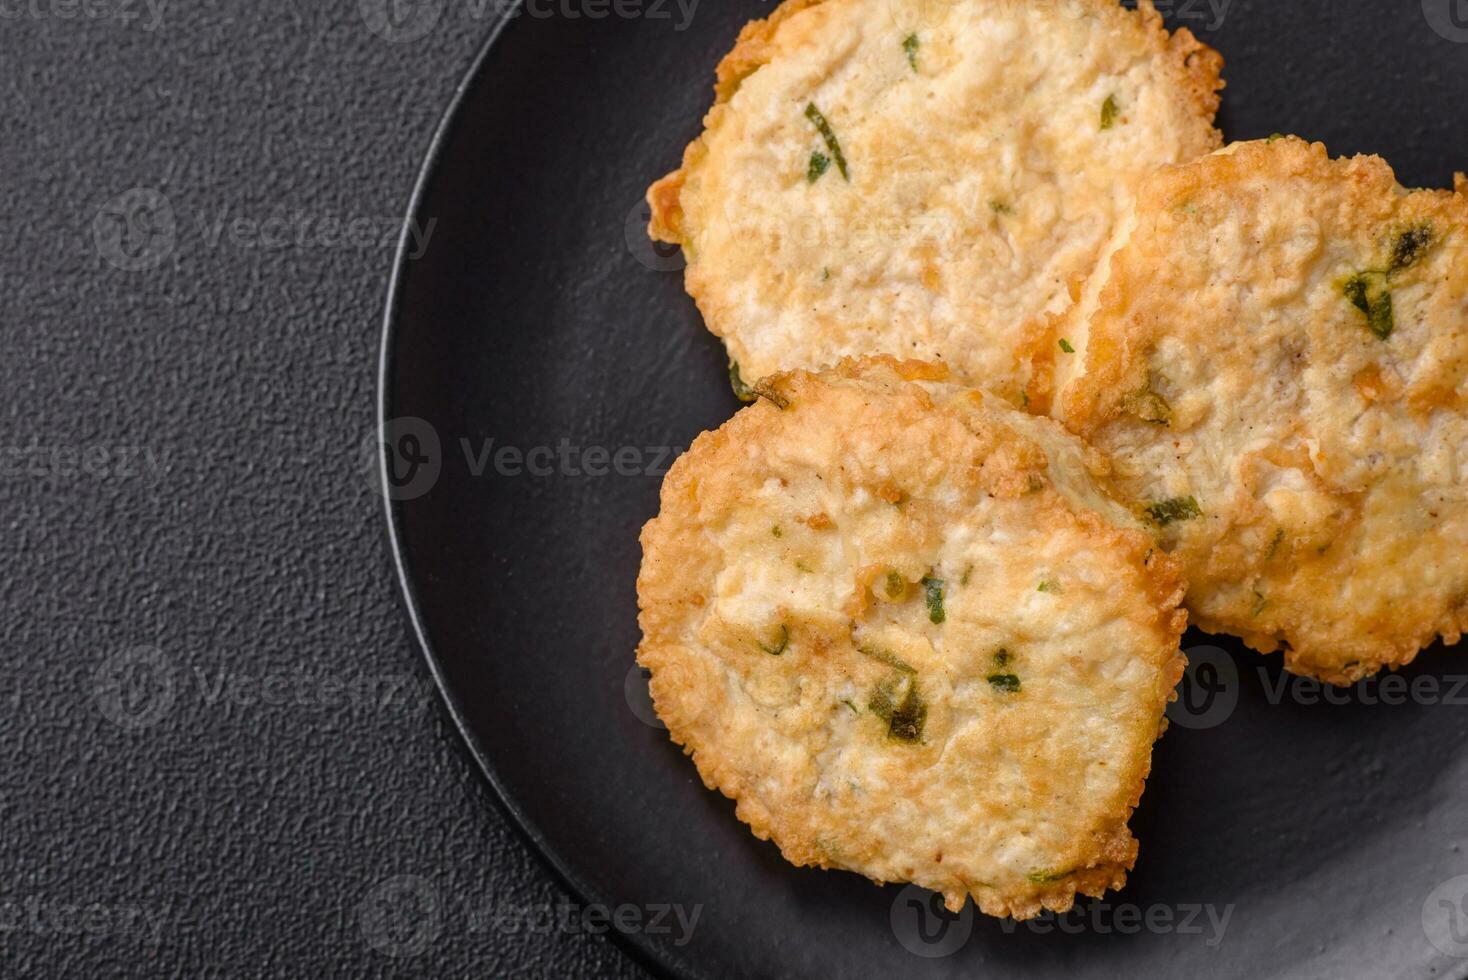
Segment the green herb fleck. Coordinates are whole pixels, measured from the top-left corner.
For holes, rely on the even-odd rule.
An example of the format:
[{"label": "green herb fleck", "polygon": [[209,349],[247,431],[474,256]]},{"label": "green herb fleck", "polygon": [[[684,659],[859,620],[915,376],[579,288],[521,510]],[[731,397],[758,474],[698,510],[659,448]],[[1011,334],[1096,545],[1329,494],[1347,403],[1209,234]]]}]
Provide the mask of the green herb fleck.
[{"label": "green herb fleck", "polygon": [[824,116],[812,102],[806,106],[805,115],[816,127],[826,144],[828,150],[844,180],[849,181],[849,173],[847,163],[836,136],[830,125]]},{"label": "green herb fleck", "polygon": [[1119,115],[1119,107],[1116,97],[1113,93],[1107,97],[1103,103],[1100,112],[1100,130],[1108,130],[1114,127]]},{"label": "green herb fleck", "polygon": [[1048,578],[1041,581],[1037,587],[1037,591],[1044,593],[1058,594],[1063,591],[1058,581],[1053,579]]},{"label": "green herb fleck", "polygon": [[860,714],[859,710],[849,699],[844,699],[840,702],[850,709],[855,714]]},{"label": "green herb fleck", "polygon": [[990,674],[986,679],[996,690],[1006,694],[1018,693],[1021,689],[1021,681],[1015,674],[999,674]]},{"label": "green herb fleck", "polygon": [[1030,882],[1034,884],[1047,884],[1062,880],[1072,874],[1074,869],[1063,871],[1057,871],[1039,870],[1029,873],[1027,877]]},{"label": "green herb fleck", "polygon": [[1059,341],[1059,346],[1062,351],[1068,354],[1075,353],[1075,349],[1066,338],[1061,338]]},{"label": "green herb fleck", "polygon": [[887,651],[878,648],[866,646],[858,646],[858,652],[903,673],[915,674],[917,670],[904,661]]},{"label": "green herb fleck", "polygon": [[821,177],[830,166],[831,158],[817,151],[813,151],[809,160],[807,174],[807,183],[813,183]]},{"label": "green herb fleck", "polygon": [[960,579],[960,584],[964,586],[968,586],[972,572],[972,566],[968,566],[963,573]]},{"label": "green herb fleck", "polygon": [[1382,273],[1372,272],[1363,272],[1353,275],[1345,281],[1342,288],[1345,296],[1354,306],[1366,316],[1368,328],[1379,340],[1388,340],[1394,328],[1394,319],[1391,294],[1382,280],[1379,287],[1375,285],[1376,279]]},{"label": "green herb fleck", "polygon": [[824,282],[830,280],[830,271],[828,267],[823,267],[821,275],[821,281]]},{"label": "green herb fleck", "polygon": [[1269,605],[1269,600],[1262,594],[1256,591],[1254,593],[1256,600],[1252,613],[1252,618],[1257,618],[1265,609]]},{"label": "green herb fleck", "polygon": [[1268,144],[1271,144],[1280,140],[1287,138],[1285,134],[1274,132],[1264,141]]},{"label": "green herb fleck", "polygon": [[1165,526],[1176,521],[1200,517],[1202,513],[1193,495],[1168,499],[1151,504],[1144,509],[1149,519],[1159,526]]},{"label": "green herb fleck", "polygon": [[1030,473],[1027,479],[1027,486],[1028,492],[1034,493],[1043,490],[1045,485],[1044,478],[1038,474]]},{"label": "green herb fleck", "polygon": [[1393,238],[1388,269],[1389,275],[1406,268],[1415,263],[1433,242],[1433,230],[1431,225],[1421,224],[1407,229]]},{"label": "green herb fleck", "polygon": [[868,708],[880,718],[888,723],[888,736],[895,740],[910,743],[920,742],[927,715],[928,708],[920,694],[915,676],[909,673],[895,672],[878,683],[868,703]]},{"label": "green herb fleck", "polygon": [[788,626],[782,624],[779,629],[779,637],[775,644],[768,646],[762,642],[757,644],[762,651],[773,656],[778,656],[784,653],[788,645],[789,639],[789,633]]},{"label": "green herb fleck", "polygon": [[887,598],[894,601],[903,597],[907,590],[907,583],[901,574],[893,570],[888,572],[885,579],[884,590]]},{"label": "green herb fleck", "polygon": [[930,620],[933,624],[942,624],[946,618],[946,613],[944,607],[944,580],[929,577],[925,577],[921,580],[924,590],[924,594]]},{"label": "green herb fleck", "polygon": [[738,399],[745,402],[752,402],[756,400],[757,396],[756,392],[743,381],[737,361],[730,359],[729,364],[729,378],[732,390]]},{"label": "green herb fleck", "polygon": [[766,382],[760,382],[753,386],[752,390],[754,394],[769,401],[782,411],[788,409],[790,404],[789,400],[781,394]]},{"label": "green herb fleck", "polygon": [[1272,559],[1278,551],[1280,545],[1283,541],[1285,536],[1285,532],[1283,528],[1277,528],[1268,545],[1265,556],[1266,559]]},{"label": "green herb fleck", "polygon": [[1001,648],[993,655],[993,663],[998,668],[1004,668],[1011,662],[1012,656],[1006,648]]},{"label": "green herb fleck", "polygon": [[917,56],[920,44],[918,36],[914,33],[907,36],[902,42],[902,46],[911,67],[915,72],[917,69]]},{"label": "green herb fleck", "polygon": [[991,200],[988,205],[995,214],[1008,215],[1013,213],[1012,207],[1006,203],[998,200]]},{"label": "green herb fleck", "polygon": [[1121,403],[1123,410],[1145,421],[1165,426],[1170,425],[1172,411],[1167,401],[1153,389],[1150,381],[1142,388],[1124,396]]},{"label": "green herb fleck", "polygon": [[771,530],[772,535],[777,538],[783,537],[783,531],[780,525],[774,525]]},{"label": "green herb fleck", "polygon": [[811,573],[812,571],[811,567],[802,560],[795,560],[795,566],[797,570],[803,573]]}]

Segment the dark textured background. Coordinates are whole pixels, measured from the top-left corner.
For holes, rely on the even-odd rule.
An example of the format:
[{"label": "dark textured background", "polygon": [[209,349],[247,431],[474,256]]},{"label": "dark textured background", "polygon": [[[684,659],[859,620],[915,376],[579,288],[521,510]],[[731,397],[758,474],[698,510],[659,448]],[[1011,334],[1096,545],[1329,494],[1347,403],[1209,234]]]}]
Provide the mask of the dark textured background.
[{"label": "dark textured background", "polygon": [[[0,975],[639,976],[604,938],[546,930],[546,908],[568,900],[499,815],[448,724],[409,636],[386,547],[380,504],[360,463],[373,420],[380,316],[392,259],[389,243],[438,119],[491,24],[470,0],[451,0],[437,26],[419,39],[392,44],[368,29],[356,0],[172,0],[151,9],[141,0],[40,0],[36,7],[0,2],[0,155],[4,173],[0,380],[4,662],[0,662]],[[1402,0],[1412,45],[1383,44],[1360,2],[1240,0],[1214,41],[1235,64],[1268,37],[1300,37],[1298,53],[1230,78],[1229,98],[1255,107],[1287,101],[1336,152],[1386,151],[1406,182],[1443,186],[1468,156],[1464,126],[1409,93],[1455,98],[1468,48],[1433,36],[1414,18],[1418,0]],[[358,222],[365,240],[337,242],[331,222]],[[140,200],[156,225],[135,226]]]},{"label": "dark textured background", "polygon": [[[382,245],[259,241],[251,232],[213,234],[220,219],[366,220],[381,238],[398,223],[439,117],[490,27],[457,11],[416,42],[389,44],[369,31],[349,0],[171,0],[157,24],[140,3],[136,21],[87,18],[44,0],[41,15],[0,16],[0,148],[4,185],[0,379],[4,661],[0,680],[0,976],[174,975],[639,976],[604,938],[547,933],[535,911],[567,899],[496,811],[440,708],[409,634],[390,565],[379,501],[357,463],[373,421],[380,319],[393,252]],[[135,186],[160,191],[176,216],[176,246],[153,270],[122,271],[104,259],[93,226],[99,209]],[[369,895],[399,874],[427,880],[439,905],[438,934],[416,957],[390,957]],[[322,685],[325,676],[357,684],[357,695]],[[271,677],[267,704],[254,699],[253,683]]]}]

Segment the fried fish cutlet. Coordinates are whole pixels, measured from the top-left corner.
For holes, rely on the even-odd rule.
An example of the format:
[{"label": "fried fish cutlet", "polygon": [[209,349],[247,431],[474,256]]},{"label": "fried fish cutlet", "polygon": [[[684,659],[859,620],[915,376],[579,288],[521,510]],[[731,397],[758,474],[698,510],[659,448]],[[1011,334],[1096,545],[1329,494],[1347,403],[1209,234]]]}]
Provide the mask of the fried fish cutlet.
[{"label": "fried fish cutlet", "polygon": [[1331,160],[1324,146],[1290,138],[1236,145],[1196,162],[1159,173],[1141,188],[1134,214],[1117,233],[1114,253],[1037,357],[1055,373],[1054,415],[1113,459],[1118,486],[1187,569],[1192,620],[1206,630],[1236,634],[1261,653],[1283,648],[1287,669],[1341,685],[1409,660],[1439,636],[1456,643],[1468,622],[1468,185],[1459,174],[1457,191],[1406,191],[1377,156]]},{"label": "fried fish cutlet", "polygon": [[1086,276],[1139,178],[1159,165],[1194,159],[1221,144],[1214,127],[1222,59],[1185,29],[1169,35],[1149,0],[1132,12],[1109,0],[788,0],[767,19],[748,24],[717,70],[716,102],[678,169],[649,188],[652,237],[684,247],[686,282],[710,330],[725,341],[737,390],[776,370],[823,368],[845,356],[882,353],[945,363],[958,379],[1019,399],[1026,365],[1015,355],[1021,336],[1043,317],[1069,305],[1072,285]]},{"label": "fried fish cutlet", "polygon": [[848,360],[824,375],[796,371],[766,380],[760,401],[697,440],[664,480],[660,514],[642,530],[639,663],[650,670],[655,708],[709,786],[738,801],[736,814],[794,864],[853,870],[877,881],[910,881],[940,892],[955,911],[971,893],[984,913],[1027,918],[1121,886],[1138,850],[1126,824],[1140,796],[1167,702],[1181,673],[1182,585],[1175,565],[1091,479],[1100,459],[1052,421],[1018,412],[996,397],[942,382],[943,367],[883,358]]}]

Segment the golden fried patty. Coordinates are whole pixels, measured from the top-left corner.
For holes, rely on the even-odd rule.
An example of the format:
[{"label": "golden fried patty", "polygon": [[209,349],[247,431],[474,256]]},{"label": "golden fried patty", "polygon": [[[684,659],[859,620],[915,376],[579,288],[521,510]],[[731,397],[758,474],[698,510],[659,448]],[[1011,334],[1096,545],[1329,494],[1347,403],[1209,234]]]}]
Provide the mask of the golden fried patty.
[{"label": "golden fried patty", "polygon": [[1246,144],[1159,174],[1141,188],[1134,215],[1119,231],[1109,263],[1047,343],[1039,360],[1056,368],[1055,414],[1112,458],[1120,488],[1186,568],[1192,618],[1205,629],[1236,634],[1261,652],[1284,647],[1288,669],[1344,685],[1385,665],[1402,665],[1439,635],[1455,643],[1468,621],[1468,196],[1461,174],[1458,193],[1404,190],[1379,157],[1331,160],[1323,146],[1292,138]]},{"label": "golden fried patty", "polygon": [[661,512],[642,532],[639,663],[648,668],[657,712],[694,760],[706,784],[737,800],[737,815],[796,864],[851,869],[879,881],[910,881],[941,892],[954,910],[971,894],[986,913],[1026,918],[1123,884],[1137,851],[1126,822],[1141,793],[1170,693],[1181,673],[1182,584],[1175,565],[1091,479],[1099,459],[1052,421],[1020,413],[995,397],[941,382],[941,367],[881,358],[846,362],[828,374],[779,374],[761,386],[762,398],[715,432],[702,434],[672,469],[662,488]]},{"label": "golden fried patty", "polygon": [[766,20],[750,23],[718,68],[715,103],[679,168],[649,189],[652,236],[684,247],[687,287],[745,384],[779,370],[828,366],[844,356],[880,353],[945,362],[960,379],[1018,399],[1024,370],[1015,349],[1026,329],[1069,304],[1072,285],[1086,275],[1140,178],[1160,164],[1188,161],[1220,145],[1211,121],[1217,107],[1221,58],[1183,29],[1169,36],[1148,0],[1133,12],[1106,0],[788,0]]}]

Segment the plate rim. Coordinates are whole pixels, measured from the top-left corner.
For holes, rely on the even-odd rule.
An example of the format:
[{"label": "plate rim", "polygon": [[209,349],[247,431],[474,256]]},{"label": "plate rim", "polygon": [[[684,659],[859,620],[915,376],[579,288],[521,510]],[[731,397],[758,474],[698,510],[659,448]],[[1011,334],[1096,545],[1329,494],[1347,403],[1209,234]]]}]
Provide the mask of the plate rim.
[{"label": "plate rim", "polygon": [[[401,528],[401,503],[392,496],[383,437],[395,403],[388,381],[395,359],[405,284],[417,246],[411,235],[439,172],[446,146],[463,121],[468,94],[479,80],[506,27],[519,12],[525,0],[514,0],[500,13],[457,84],[433,132],[414,181],[394,253],[380,331],[374,434],[376,441],[376,490],[381,498],[395,578],[412,634],[460,741],[505,820],[558,886],[583,905],[612,903],[590,886],[562,859],[505,788],[483,745],[468,725],[460,701],[448,683],[441,659],[430,639],[414,585],[407,568]],[[667,952],[639,932],[607,931],[612,946],[648,973],[663,978],[691,977],[700,980],[706,976],[688,964],[669,959]]]}]

